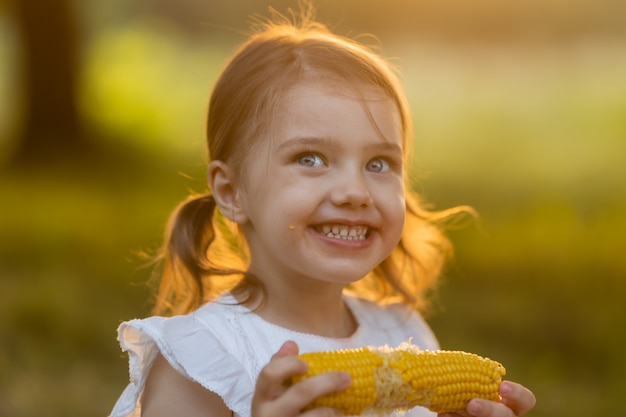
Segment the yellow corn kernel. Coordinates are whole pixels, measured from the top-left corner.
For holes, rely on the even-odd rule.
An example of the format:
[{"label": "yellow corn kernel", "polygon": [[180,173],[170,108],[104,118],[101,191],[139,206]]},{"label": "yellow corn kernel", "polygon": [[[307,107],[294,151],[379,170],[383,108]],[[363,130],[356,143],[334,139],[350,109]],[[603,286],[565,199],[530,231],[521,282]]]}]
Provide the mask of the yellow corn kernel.
[{"label": "yellow corn kernel", "polygon": [[369,347],[357,349],[306,353],[298,356],[308,364],[307,373],[293,377],[291,383],[296,383],[306,378],[319,374],[332,371],[348,372],[352,378],[352,385],[345,390],[322,396],[309,405],[306,409],[323,406],[332,407],[345,415],[383,414],[395,411],[405,411],[417,406],[424,406],[437,413],[463,411],[471,398],[482,398],[490,400],[499,400],[498,388],[505,373],[504,367],[498,362],[469,353],[460,351],[420,351],[414,345],[403,344],[399,347],[394,349],[386,347],[378,348]]}]

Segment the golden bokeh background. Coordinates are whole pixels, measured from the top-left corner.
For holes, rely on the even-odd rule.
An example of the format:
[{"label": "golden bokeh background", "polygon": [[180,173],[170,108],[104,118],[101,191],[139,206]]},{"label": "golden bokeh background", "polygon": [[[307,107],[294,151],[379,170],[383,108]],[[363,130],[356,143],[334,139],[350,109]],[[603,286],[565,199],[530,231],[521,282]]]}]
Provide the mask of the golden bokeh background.
[{"label": "golden bokeh background", "polygon": [[[469,203],[481,214],[477,221],[451,233],[457,257],[447,270],[430,322],[445,348],[472,351],[504,362],[510,378],[531,387],[539,398],[534,417],[616,415],[623,413],[626,329],[626,81],[626,2],[619,0],[531,0],[520,2],[489,0],[317,0],[318,18],[342,35],[375,34],[386,56],[399,66],[413,110],[416,132],[415,186],[437,208]],[[138,253],[158,247],[168,213],[190,191],[204,190],[203,120],[210,88],[226,57],[243,38],[252,14],[297,7],[297,1],[215,0],[0,0],[0,416],[106,416],[127,382],[127,365],[114,337],[119,321],[150,314],[149,272]]]}]

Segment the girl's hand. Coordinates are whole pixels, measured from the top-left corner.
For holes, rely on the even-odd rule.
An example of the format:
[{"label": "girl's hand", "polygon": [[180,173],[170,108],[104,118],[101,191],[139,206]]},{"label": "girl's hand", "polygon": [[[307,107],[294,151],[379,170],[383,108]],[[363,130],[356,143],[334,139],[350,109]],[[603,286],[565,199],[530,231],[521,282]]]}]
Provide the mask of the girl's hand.
[{"label": "girl's hand", "polygon": [[439,417],[467,416],[482,417],[512,417],[521,416],[529,412],[535,406],[536,400],[534,395],[531,391],[519,384],[508,381],[503,381],[500,387],[500,394],[503,399],[499,402],[495,402],[479,399],[474,399],[470,401],[465,412],[454,414],[439,414]]},{"label": "girl's hand", "polygon": [[252,417],[293,417],[297,416],[316,417],[335,416],[336,412],[331,408],[316,408],[302,413],[300,410],[316,398],[329,393],[346,389],[351,383],[349,374],[336,372],[330,372],[312,377],[288,387],[285,383],[290,377],[306,372],[307,368],[306,363],[297,358],[298,348],[296,343],[289,341],[283,344],[279,350],[262,370],[257,381],[254,396],[252,402]]}]

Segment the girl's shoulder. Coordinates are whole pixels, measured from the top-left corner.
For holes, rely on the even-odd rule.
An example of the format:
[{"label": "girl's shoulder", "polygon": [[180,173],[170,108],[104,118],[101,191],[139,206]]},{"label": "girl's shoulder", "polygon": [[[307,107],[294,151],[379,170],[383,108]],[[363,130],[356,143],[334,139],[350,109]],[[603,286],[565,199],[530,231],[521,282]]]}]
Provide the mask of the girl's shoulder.
[{"label": "girl's shoulder", "polygon": [[238,338],[230,336],[233,331],[230,318],[233,309],[229,299],[217,299],[190,313],[169,317],[154,316],[142,319],[136,319],[124,322],[118,327],[118,339],[122,350],[128,353],[130,377],[130,383],[118,401],[111,416],[125,416],[137,411],[137,405],[150,369],[157,355],[161,354],[173,368],[186,377],[221,396],[229,406],[239,415],[249,415],[247,400],[232,399],[231,392],[242,393],[253,392],[253,382],[254,366]]}]

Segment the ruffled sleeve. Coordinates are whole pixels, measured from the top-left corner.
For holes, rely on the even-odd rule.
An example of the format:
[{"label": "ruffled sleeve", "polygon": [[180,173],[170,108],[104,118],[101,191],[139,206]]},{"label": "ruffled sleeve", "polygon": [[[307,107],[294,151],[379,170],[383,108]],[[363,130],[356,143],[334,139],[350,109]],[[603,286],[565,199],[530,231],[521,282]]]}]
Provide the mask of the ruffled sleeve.
[{"label": "ruffled sleeve", "polygon": [[237,356],[237,345],[231,345],[201,324],[193,314],[168,318],[154,317],[142,320],[133,320],[123,323],[118,330],[118,337],[122,350],[128,351],[130,382],[116,403],[111,413],[111,417],[139,417],[141,396],[147,376],[159,351],[173,368],[188,378],[220,396],[231,410],[240,416],[250,415],[250,406],[254,385],[253,380]]}]

